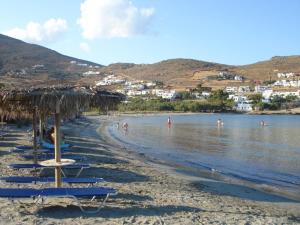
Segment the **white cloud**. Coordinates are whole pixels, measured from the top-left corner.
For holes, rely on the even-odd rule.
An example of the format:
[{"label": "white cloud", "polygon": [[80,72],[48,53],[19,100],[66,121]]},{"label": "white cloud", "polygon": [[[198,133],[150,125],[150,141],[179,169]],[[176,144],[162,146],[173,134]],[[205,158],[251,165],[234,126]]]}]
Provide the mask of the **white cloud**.
[{"label": "white cloud", "polygon": [[86,0],[80,5],[81,15],[77,22],[81,27],[83,31],[82,34],[84,38],[88,39],[92,39],[106,37],[106,38],[119,37],[128,37],[143,34],[146,32],[154,13],[154,8],[138,8],[132,4],[129,0]]},{"label": "white cloud", "polygon": [[90,47],[87,43],[83,42],[81,42],[80,45],[80,49],[86,52],[90,52]]},{"label": "white cloud", "polygon": [[56,40],[59,36],[67,30],[67,24],[66,20],[58,18],[57,19],[51,18],[42,24],[35,22],[29,22],[24,29],[20,28],[14,28],[8,31],[4,32],[2,32],[6,35],[32,43],[52,42]]}]

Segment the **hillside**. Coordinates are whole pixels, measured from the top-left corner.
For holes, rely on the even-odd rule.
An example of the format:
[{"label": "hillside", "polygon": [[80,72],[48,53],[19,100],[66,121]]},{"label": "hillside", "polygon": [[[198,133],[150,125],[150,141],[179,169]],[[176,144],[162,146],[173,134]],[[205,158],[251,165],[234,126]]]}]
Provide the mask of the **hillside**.
[{"label": "hillside", "polygon": [[276,74],[279,72],[291,72],[300,73],[300,56],[277,56],[273,57],[269,60],[263,61],[248,65],[237,67],[234,71],[243,75],[244,75],[250,79],[257,80],[267,80],[271,78],[272,79],[276,79]]},{"label": "hillside", "polygon": [[151,64],[121,64],[123,63],[113,64],[102,68],[101,71],[105,73],[114,72],[115,74],[123,76],[129,79],[146,80],[158,80],[163,82],[167,85],[178,86],[194,86],[196,80],[193,80],[193,76],[195,72],[200,72],[207,73],[207,71],[213,71],[214,75],[218,73],[215,71],[221,71],[230,69],[232,66],[190,59],[171,59],[169,60],[165,60],[157,63]]},{"label": "hillside", "polygon": [[[221,71],[225,71],[244,76],[246,80],[243,84],[248,84],[255,80],[264,80],[275,79],[277,72],[293,72],[300,73],[300,56],[277,56],[270,59],[252,64],[240,66],[233,66],[190,59],[171,59],[151,64],[117,63],[105,66],[63,55],[55,51],[38,45],[30,44],[0,34],[0,74],[2,83],[18,85],[22,85],[26,84],[30,85],[47,82],[49,84],[60,82],[71,83],[87,83],[92,84],[101,78],[103,74],[108,74],[113,73],[124,77],[130,80],[156,80],[164,82],[164,84],[180,89],[180,88],[193,87],[200,83],[206,86],[210,86],[214,88],[221,88],[227,85],[238,85],[242,82],[209,80],[206,77],[217,75]],[[83,76],[83,73],[88,71],[100,72],[100,75],[93,75]]]},{"label": "hillside", "polygon": [[129,79],[148,80],[157,80],[162,81],[166,84],[178,88],[190,87],[195,86],[199,83],[216,88],[223,87],[227,85],[241,85],[241,82],[231,81],[211,81],[206,79],[209,76],[217,75],[221,71],[225,71],[244,76],[247,79],[242,83],[249,84],[254,80],[258,80],[262,81],[277,78],[276,74],[279,72],[291,72],[300,73],[300,56],[277,56],[268,60],[259,62],[252,64],[240,66],[233,66],[209,62],[193,60],[194,59],[171,59],[152,64],[132,64],[124,63],[112,64],[101,69],[104,73],[114,72],[115,74],[123,76]]},{"label": "hillside", "polygon": [[[25,42],[0,34],[0,75],[4,81],[8,79],[15,80],[29,78],[35,80],[50,80],[79,79],[80,74],[88,70],[87,66],[81,66],[85,64],[89,66],[94,66],[101,67],[101,65],[87,61],[63,55],[55,51],[38,45],[25,43]],[[76,63],[69,63],[72,61],[76,61]]]}]

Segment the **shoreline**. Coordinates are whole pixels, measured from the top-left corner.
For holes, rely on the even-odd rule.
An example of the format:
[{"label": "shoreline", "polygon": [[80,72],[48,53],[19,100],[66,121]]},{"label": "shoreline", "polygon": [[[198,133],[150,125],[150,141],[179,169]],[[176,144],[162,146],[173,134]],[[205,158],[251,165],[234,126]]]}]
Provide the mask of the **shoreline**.
[{"label": "shoreline", "polygon": [[[229,185],[224,182],[219,183],[204,178],[201,182],[193,179],[187,180],[180,175],[174,174],[162,165],[158,166],[146,160],[143,155],[137,155],[129,150],[121,149],[116,145],[107,142],[103,133],[98,134],[97,130],[102,131],[100,124],[104,122],[95,117],[89,118],[65,124],[66,141],[74,145],[72,153],[87,156],[87,162],[91,164],[91,168],[83,171],[82,177],[103,177],[107,182],[101,185],[117,188],[118,195],[108,200],[107,206],[98,213],[93,215],[80,213],[82,212],[67,200],[60,199],[34,213],[34,204],[24,204],[15,203],[15,207],[9,207],[7,199],[0,199],[0,216],[2,223],[11,224],[123,224],[206,224],[211,223],[218,224],[222,223],[235,224],[277,224],[281,223],[294,224],[300,223],[300,204],[280,198],[266,197],[263,193],[247,188],[245,189],[237,185]],[[25,175],[25,171],[11,171],[5,166],[16,161],[25,162],[16,154],[6,152],[10,148],[18,144],[27,144],[25,128],[21,129],[12,126],[10,135],[6,141],[6,145],[2,142],[0,143],[1,157],[1,175]],[[10,187],[11,184],[1,184],[1,187]],[[18,187],[29,187],[25,184]],[[30,187],[37,187],[33,183]]]},{"label": "shoreline", "polygon": [[288,111],[286,110],[278,110],[274,111],[268,110],[262,111],[242,112],[236,112],[232,111],[224,112],[184,112],[164,111],[135,111],[121,112],[115,111],[111,112],[107,115],[96,113],[90,112],[83,115],[86,116],[120,116],[141,115],[194,115],[201,114],[199,115],[214,114],[219,114],[248,115],[288,115],[299,116],[300,114],[300,108],[296,108]]}]

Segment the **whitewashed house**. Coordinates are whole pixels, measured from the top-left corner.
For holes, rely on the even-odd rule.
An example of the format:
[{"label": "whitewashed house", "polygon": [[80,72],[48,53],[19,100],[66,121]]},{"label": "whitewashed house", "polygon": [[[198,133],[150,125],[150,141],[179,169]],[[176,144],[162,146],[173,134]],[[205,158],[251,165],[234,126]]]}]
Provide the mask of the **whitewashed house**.
[{"label": "whitewashed house", "polygon": [[243,102],[248,100],[247,96],[233,95],[229,95],[228,99],[232,99],[235,103]]},{"label": "whitewashed house", "polygon": [[237,93],[238,91],[238,87],[232,86],[229,86],[225,87],[225,92],[230,93]]},{"label": "whitewashed house", "polygon": [[206,98],[210,96],[211,94],[211,92],[203,91],[201,94],[202,96]]},{"label": "whitewashed house", "polygon": [[242,81],[243,79],[243,77],[239,75],[235,75],[234,80],[238,81]]},{"label": "whitewashed house", "polygon": [[254,87],[254,92],[258,93],[262,93],[266,90],[271,89],[267,86],[258,85]]},{"label": "whitewashed house", "polygon": [[251,102],[249,101],[241,101],[243,102],[239,102],[237,105],[236,110],[238,111],[245,112],[249,112],[253,111],[253,107],[252,109],[253,106]]},{"label": "whitewashed house", "polygon": [[94,75],[98,75],[101,73],[97,71],[86,71],[88,72],[84,72],[83,75],[84,76]]},{"label": "whitewashed house", "polygon": [[161,97],[164,99],[174,100],[177,96],[177,94],[175,90],[172,90],[168,91],[164,91]]}]

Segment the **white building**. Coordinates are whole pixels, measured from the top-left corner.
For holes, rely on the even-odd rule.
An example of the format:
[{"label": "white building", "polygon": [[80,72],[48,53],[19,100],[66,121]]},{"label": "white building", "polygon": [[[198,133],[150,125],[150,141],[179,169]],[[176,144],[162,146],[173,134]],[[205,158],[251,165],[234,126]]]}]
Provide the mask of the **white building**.
[{"label": "white building", "polygon": [[271,89],[267,86],[265,86],[257,85],[257,87],[256,85],[254,89],[256,90],[253,90],[257,93],[262,93],[266,90]]},{"label": "white building", "polygon": [[266,99],[270,99],[273,93],[273,90],[271,89],[267,89],[268,90],[264,90],[262,93],[263,98]]},{"label": "white building", "polygon": [[211,92],[204,91],[201,93],[203,97],[209,97],[211,94]]},{"label": "white building", "polygon": [[279,96],[285,98],[288,96],[295,96],[299,98],[300,96],[300,91],[298,90],[296,91],[276,91],[272,93],[272,97],[275,96]]},{"label": "white building", "polygon": [[84,76],[94,75],[98,75],[101,73],[97,71],[88,71],[83,73]]},{"label": "white building", "polygon": [[269,100],[273,97],[275,96],[279,96],[285,98],[288,96],[295,96],[299,98],[300,96],[300,90],[294,91],[277,91],[269,90],[265,90],[262,94],[263,98],[267,100]]},{"label": "white building", "polygon": [[292,73],[277,73],[277,77],[280,78],[291,78],[295,76],[295,74],[291,72]]},{"label": "white building", "polygon": [[127,95],[130,96],[138,96],[142,95],[142,92],[141,91],[133,90],[128,90]]},{"label": "white building", "polygon": [[245,112],[249,112],[253,111],[252,105],[250,101],[242,101],[241,103],[240,101],[237,105],[236,110],[238,111]]},{"label": "white building", "polygon": [[238,91],[238,87],[232,86],[229,86],[225,87],[225,92],[230,93],[237,93]]},{"label": "white building", "polygon": [[229,95],[228,99],[232,99],[235,103],[238,103],[248,101],[248,100],[247,96],[233,95]]},{"label": "white building", "polygon": [[176,94],[175,90],[171,90],[169,91],[164,91],[161,97],[164,99],[174,100],[177,96],[177,92]]},{"label": "white building", "polygon": [[238,81],[242,81],[243,79],[243,77],[239,75],[235,75],[234,80]]}]

